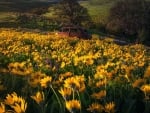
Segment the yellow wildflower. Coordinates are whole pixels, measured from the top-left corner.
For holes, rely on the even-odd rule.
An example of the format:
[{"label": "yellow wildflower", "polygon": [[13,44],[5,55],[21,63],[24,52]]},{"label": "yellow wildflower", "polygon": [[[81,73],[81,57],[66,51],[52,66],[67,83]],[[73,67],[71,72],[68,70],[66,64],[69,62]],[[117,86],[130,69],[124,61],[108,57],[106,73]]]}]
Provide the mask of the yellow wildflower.
[{"label": "yellow wildflower", "polygon": [[150,77],[150,66],[148,66],[144,74],[144,77]]},{"label": "yellow wildflower", "polygon": [[28,83],[29,81],[29,84],[33,87],[37,87],[40,83],[41,79],[45,76],[46,76],[46,75],[40,72],[34,72],[36,73],[32,73],[30,77]]},{"label": "yellow wildflower", "polygon": [[140,61],[138,65],[138,66],[143,67],[145,63],[145,62]]},{"label": "yellow wildflower", "polygon": [[75,76],[73,77],[67,78],[64,82],[64,84],[65,82],[64,87],[70,88],[74,90],[80,91],[81,92],[85,90],[84,77],[85,76]]},{"label": "yellow wildflower", "polygon": [[140,78],[136,80],[135,81],[132,85],[134,87],[141,87],[145,82],[145,80]]},{"label": "yellow wildflower", "polygon": [[48,76],[44,77],[44,78],[40,80],[41,87],[46,88],[49,86],[52,80],[52,77]]},{"label": "yellow wildflower", "polygon": [[59,79],[60,81],[64,81],[64,79],[73,75],[71,72],[67,72],[63,74],[61,74],[59,75]]},{"label": "yellow wildflower", "polygon": [[5,102],[5,104],[11,105],[18,101],[18,98],[16,93],[14,91],[12,94],[8,94],[6,97]]},{"label": "yellow wildflower", "polygon": [[59,91],[59,92],[63,97],[65,100],[71,95],[72,91],[70,88],[61,88]]},{"label": "yellow wildflower", "polygon": [[61,64],[61,68],[64,68],[66,64],[64,63],[66,62],[62,62]]},{"label": "yellow wildflower", "polygon": [[102,79],[106,77],[107,77],[107,71],[102,67],[98,66],[96,70],[97,71],[94,76],[95,79]]},{"label": "yellow wildflower", "polygon": [[109,102],[111,103],[107,103],[105,106],[105,112],[108,113],[115,113],[115,106],[114,102]]},{"label": "yellow wildflower", "polygon": [[74,77],[69,77],[71,78],[67,78],[64,82],[65,84],[64,85],[65,87],[75,89],[75,90],[80,88],[80,84],[78,80],[77,82],[77,79]]},{"label": "yellow wildflower", "polygon": [[8,94],[4,102],[6,102],[4,103],[10,106],[10,107],[14,109],[16,113],[25,113],[27,107],[27,103],[25,101],[22,97],[18,97],[16,93],[15,92],[11,94]]},{"label": "yellow wildflower", "polygon": [[150,84],[146,84],[142,86],[141,89],[145,94],[150,95]]},{"label": "yellow wildflower", "polygon": [[24,99],[20,98],[20,102],[16,103],[13,103],[15,104],[11,106],[15,111],[17,113],[25,113],[27,106],[27,104]]},{"label": "yellow wildflower", "polygon": [[103,91],[99,91],[98,93],[93,93],[91,96],[92,98],[97,99],[101,99],[105,97],[106,95],[106,90],[101,90]]},{"label": "yellow wildflower", "polygon": [[96,82],[96,87],[99,87],[107,85],[106,84],[106,80],[98,80],[100,81]]},{"label": "yellow wildflower", "polygon": [[5,113],[5,106],[2,102],[0,105],[0,113]]},{"label": "yellow wildflower", "polygon": [[80,85],[80,86],[79,90],[78,88],[79,92],[83,92],[85,89],[85,82],[84,84],[85,79],[84,75],[80,76],[76,76],[76,78]]},{"label": "yellow wildflower", "polygon": [[91,65],[95,62],[94,61],[91,57],[90,59],[86,59],[86,63],[87,65]]},{"label": "yellow wildflower", "polygon": [[87,110],[93,113],[98,113],[96,112],[101,113],[104,109],[103,105],[102,105],[98,103],[92,103]]},{"label": "yellow wildflower", "polygon": [[69,100],[71,101],[66,101],[66,108],[72,113],[73,113],[73,111],[81,109],[81,105],[79,101],[77,100]]},{"label": "yellow wildflower", "polygon": [[39,92],[39,91],[35,94],[37,95],[31,96],[32,99],[36,101],[37,104],[39,104],[44,101],[45,97],[44,98],[44,93],[43,92]]},{"label": "yellow wildflower", "polygon": [[13,62],[15,63],[10,63],[8,66],[10,72],[17,75],[22,75],[23,76],[31,74],[33,71],[34,70],[30,67],[27,67],[26,64],[26,62],[20,62],[22,63],[18,62]]}]

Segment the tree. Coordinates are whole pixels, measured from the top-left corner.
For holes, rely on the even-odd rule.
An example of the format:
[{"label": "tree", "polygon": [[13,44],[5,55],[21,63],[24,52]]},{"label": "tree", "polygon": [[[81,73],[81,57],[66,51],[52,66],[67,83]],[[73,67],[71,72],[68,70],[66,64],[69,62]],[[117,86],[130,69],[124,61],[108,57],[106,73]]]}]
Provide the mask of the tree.
[{"label": "tree", "polygon": [[147,1],[143,0],[120,0],[111,8],[109,17],[109,21],[107,25],[107,29],[112,32],[116,33],[120,33],[124,34],[128,36],[136,37],[137,41],[144,41],[148,32],[149,24],[149,9],[150,9]]},{"label": "tree", "polygon": [[91,22],[90,16],[88,14],[87,9],[83,7],[79,4],[77,0],[62,0],[56,5],[55,10],[55,14],[57,18],[56,17],[57,21],[58,21],[62,23],[71,23],[76,25],[80,25],[84,24]]}]

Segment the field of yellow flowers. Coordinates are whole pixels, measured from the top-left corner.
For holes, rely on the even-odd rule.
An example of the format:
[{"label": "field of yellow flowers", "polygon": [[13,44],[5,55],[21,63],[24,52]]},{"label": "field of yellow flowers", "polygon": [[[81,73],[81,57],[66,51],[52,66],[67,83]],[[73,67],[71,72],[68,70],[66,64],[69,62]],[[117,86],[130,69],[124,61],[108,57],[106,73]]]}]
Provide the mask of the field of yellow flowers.
[{"label": "field of yellow flowers", "polygon": [[1,28],[0,31],[0,113],[149,113],[150,111],[150,52],[141,44],[121,46],[114,44],[112,40],[108,38],[102,40],[94,37],[90,40],[84,40],[76,38],[62,37],[56,34],[39,32],[39,33],[27,31],[22,31],[18,29],[7,29]]}]

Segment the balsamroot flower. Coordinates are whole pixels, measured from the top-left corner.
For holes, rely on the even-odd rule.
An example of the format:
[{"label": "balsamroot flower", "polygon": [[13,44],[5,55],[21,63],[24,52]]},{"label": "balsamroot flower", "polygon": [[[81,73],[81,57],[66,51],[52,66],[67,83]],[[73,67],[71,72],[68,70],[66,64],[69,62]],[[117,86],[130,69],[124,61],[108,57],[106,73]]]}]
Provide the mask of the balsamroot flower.
[{"label": "balsamroot flower", "polygon": [[109,102],[111,103],[107,103],[105,106],[105,112],[108,113],[115,113],[115,103],[113,102]]},{"label": "balsamroot flower", "polygon": [[41,87],[46,88],[49,86],[52,80],[52,77],[48,76],[45,77],[40,80]]},{"label": "balsamroot flower", "polygon": [[8,105],[12,108],[13,108],[16,113],[25,113],[27,107],[27,103],[26,102],[22,97],[18,97],[16,93],[14,91],[12,94],[8,94],[4,102],[6,102],[4,103]]},{"label": "balsamroot flower", "polygon": [[145,78],[149,78],[150,76],[150,67],[149,65],[145,71],[144,76]]},{"label": "balsamroot flower", "polygon": [[147,85],[143,85],[141,88],[141,90],[145,92],[146,93],[150,94],[150,84],[145,84]]},{"label": "balsamroot flower", "polygon": [[69,88],[61,88],[59,91],[59,92],[63,97],[66,101],[67,99],[71,94],[72,92],[73,91]]},{"label": "balsamroot flower", "polygon": [[2,103],[0,103],[0,113],[5,113],[5,105]]},{"label": "balsamroot flower", "polygon": [[92,103],[87,110],[93,113],[101,113],[104,109],[103,105],[102,105],[98,103]]},{"label": "balsamroot flower", "polygon": [[5,104],[10,105],[12,105],[16,102],[18,102],[18,98],[16,93],[14,91],[12,94],[8,94],[6,97],[5,102]]},{"label": "balsamroot flower", "polygon": [[37,87],[40,83],[42,78],[46,76],[46,74],[42,73],[39,71],[38,72],[32,73],[30,76],[29,80],[28,81],[30,86],[35,87]]},{"label": "balsamroot flower", "polygon": [[20,102],[16,103],[10,107],[13,108],[16,113],[25,113],[26,107],[27,109],[27,104],[24,99],[20,99]]},{"label": "balsamroot flower", "polygon": [[135,80],[133,84],[132,82],[132,86],[135,87],[139,88],[140,87],[145,83],[145,79],[138,78],[140,79]]},{"label": "balsamroot flower", "polygon": [[103,91],[99,91],[98,93],[93,93],[91,96],[92,98],[97,99],[101,99],[105,97],[106,95],[106,90],[101,90]]},{"label": "balsamroot flower", "polygon": [[97,81],[95,85],[96,85],[97,89],[98,88],[106,85],[107,81],[105,80],[100,80],[98,81]]},{"label": "balsamroot flower", "polygon": [[75,76],[73,77],[67,78],[64,82],[64,84],[65,82],[64,87],[73,89],[73,90],[82,92],[83,91],[85,90],[85,86],[84,82],[85,80],[84,76]]},{"label": "balsamroot flower", "polygon": [[75,77],[69,77],[71,78],[67,78],[64,82],[65,83],[64,86],[68,88],[75,89],[79,89],[80,88],[80,84],[79,83],[76,79]]},{"label": "balsamroot flower", "polygon": [[13,62],[15,63],[10,63],[8,66],[10,72],[17,75],[25,76],[31,74],[33,71],[32,67],[27,66],[27,63],[26,65],[27,62],[20,62],[22,63],[18,62]]},{"label": "balsamroot flower", "polygon": [[34,100],[35,100],[37,104],[39,104],[44,101],[45,97],[43,92],[39,92],[39,90],[36,94],[36,95],[30,97]]},{"label": "balsamroot flower", "polygon": [[64,62],[62,62],[60,67],[63,68],[65,67],[66,63]]},{"label": "balsamroot flower", "polygon": [[74,113],[74,111],[81,109],[81,103],[77,100],[69,100],[71,101],[66,101],[66,108],[71,112],[69,113]]}]

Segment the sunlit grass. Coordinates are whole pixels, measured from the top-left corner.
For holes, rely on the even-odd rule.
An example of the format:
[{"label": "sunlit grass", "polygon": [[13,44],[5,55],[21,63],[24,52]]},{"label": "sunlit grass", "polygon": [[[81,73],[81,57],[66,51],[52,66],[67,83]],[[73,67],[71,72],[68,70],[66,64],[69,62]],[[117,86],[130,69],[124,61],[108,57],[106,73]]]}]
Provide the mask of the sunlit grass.
[{"label": "sunlit grass", "polygon": [[92,4],[88,1],[81,1],[80,3],[83,7],[87,8],[88,11],[91,16],[92,20],[96,23],[99,23],[104,24],[108,21],[107,20],[109,13],[110,8],[112,7],[115,1],[110,1],[104,2],[106,1],[103,0],[99,1],[99,4]]},{"label": "sunlit grass", "polygon": [[12,12],[0,12],[0,16],[1,14],[0,18],[0,22],[14,22],[16,18],[16,15]]}]

